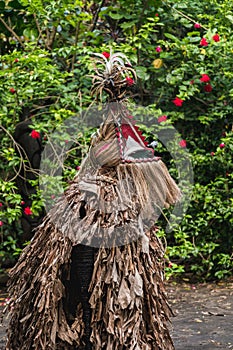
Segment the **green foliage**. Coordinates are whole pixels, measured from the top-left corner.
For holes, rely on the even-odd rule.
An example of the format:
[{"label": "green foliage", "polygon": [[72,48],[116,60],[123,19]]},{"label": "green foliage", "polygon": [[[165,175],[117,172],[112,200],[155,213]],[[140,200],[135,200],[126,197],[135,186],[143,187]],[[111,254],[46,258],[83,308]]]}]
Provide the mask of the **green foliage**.
[{"label": "green foliage", "polygon": [[[13,0],[0,3],[1,56],[0,65],[0,136],[1,141],[0,156],[0,201],[2,205],[0,209],[0,255],[3,261],[12,259],[12,254],[19,251],[19,241],[21,230],[19,222],[23,212],[22,199],[17,190],[16,179],[19,169],[30,170],[30,165],[22,149],[15,142],[13,136],[16,124],[26,118],[31,121],[31,129],[40,132],[44,147],[50,142],[50,134],[59,128],[69,118],[79,114],[91,104],[90,90],[93,67],[91,53],[109,51],[110,47],[127,55],[137,71],[138,81],[134,91],[134,101],[148,110],[155,122],[160,116],[167,115],[167,122],[160,123],[151,122],[151,126],[143,129],[149,141],[158,138],[157,154],[161,155],[169,166],[171,174],[180,181],[176,168],[178,163],[159,139],[163,124],[168,128],[174,126],[186,142],[191,157],[194,173],[193,193],[189,207],[179,226],[174,228],[173,232],[166,232],[167,221],[161,219],[161,234],[166,236],[168,244],[166,254],[168,262],[166,268],[167,276],[187,273],[198,278],[223,278],[231,274],[233,269],[232,251],[233,243],[232,227],[233,221],[233,174],[232,153],[233,149],[232,110],[233,99],[232,78],[232,46],[233,6],[230,0],[219,1],[214,0],[198,2],[189,0],[183,1],[121,0],[104,2],[100,0],[63,0],[55,1],[33,0]],[[93,128],[79,129],[73,140],[65,129],[56,140],[67,156],[61,174],[51,179],[43,179],[49,188],[47,197],[56,195],[58,183],[65,187],[67,182],[73,177],[88,146]],[[38,190],[32,197],[32,215],[37,215],[42,211],[45,200],[53,203],[54,198],[42,198],[38,181],[32,180],[31,185]],[[179,140],[175,140],[172,153],[179,153]],[[177,107],[173,102],[177,96],[184,102]],[[142,113],[139,107],[136,117],[143,123]],[[200,81],[204,73],[210,81]],[[200,45],[204,37],[208,45]],[[67,142],[72,142],[71,149],[67,149]],[[168,218],[172,213],[172,209],[166,213]],[[200,27],[193,25],[200,22]]]}]

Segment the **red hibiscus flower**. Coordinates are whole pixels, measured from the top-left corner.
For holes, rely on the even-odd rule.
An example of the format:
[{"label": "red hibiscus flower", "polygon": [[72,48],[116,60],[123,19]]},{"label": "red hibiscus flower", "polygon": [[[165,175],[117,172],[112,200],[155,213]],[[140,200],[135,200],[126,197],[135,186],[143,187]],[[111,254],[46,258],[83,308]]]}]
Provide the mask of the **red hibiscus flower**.
[{"label": "red hibiscus flower", "polygon": [[167,116],[165,115],[161,116],[158,118],[158,123],[159,123],[163,122],[167,120]]},{"label": "red hibiscus flower", "polygon": [[200,45],[203,46],[208,46],[208,44],[207,39],[203,37],[200,42]]},{"label": "red hibiscus flower", "polygon": [[134,80],[130,77],[126,77],[126,81],[129,86],[130,86],[134,84]]},{"label": "red hibiscus flower", "polygon": [[215,42],[219,42],[220,40],[220,36],[217,34],[215,34],[212,38]]},{"label": "red hibiscus flower", "polygon": [[183,139],[180,141],[179,142],[180,147],[184,148],[188,145],[187,144],[186,140]]},{"label": "red hibiscus flower", "polygon": [[172,101],[176,106],[181,107],[184,101],[185,100],[183,100],[178,97],[177,97]]},{"label": "red hibiscus flower", "polygon": [[110,53],[108,52],[102,52],[102,55],[106,58],[108,59],[110,57]]},{"label": "red hibiscus flower", "polygon": [[200,79],[201,82],[209,82],[210,81],[210,77],[206,74],[202,74],[202,77]]},{"label": "red hibiscus flower", "polygon": [[210,155],[213,156],[215,155],[215,152],[211,152]]},{"label": "red hibiscus flower", "polygon": [[205,93],[206,92],[211,92],[213,88],[211,85],[212,84],[208,84],[204,86]]},{"label": "red hibiscus flower", "polygon": [[195,29],[197,29],[201,28],[201,25],[199,23],[195,23],[194,26]]},{"label": "red hibiscus flower", "polygon": [[3,226],[3,222],[1,220],[0,223],[0,227]]},{"label": "red hibiscus flower", "polygon": [[24,210],[24,213],[27,215],[32,215],[33,213],[30,207],[26,207]]},{"label": "red hibiscus flower", "polygon": [[32,138],[36,139],[40,138],[40,133],[35,130],[32,130],[31,135]]},{"label": "red hibiscus flower", "polygon": [[226,146],[224,145],[226,144],[222,143],[218,146],[222,149]]},{"label": "red hibiscus flower", "polygon": [[16,92],[17,91],[13,88],[11,88],[9,89],[10,93],[15,94]]},{"label": "red hibiscus flower", "polygon": [[156,52],[160,53],[162,50],[163,49],[159,46],[157,47],[156,48]]}]

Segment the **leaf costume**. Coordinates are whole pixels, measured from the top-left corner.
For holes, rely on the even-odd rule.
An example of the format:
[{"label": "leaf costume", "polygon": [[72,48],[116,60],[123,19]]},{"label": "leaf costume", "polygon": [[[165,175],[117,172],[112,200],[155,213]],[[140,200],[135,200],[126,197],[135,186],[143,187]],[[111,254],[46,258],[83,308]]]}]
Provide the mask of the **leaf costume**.
[{"label": "leaf costume", "polygon": [[11,319],[9,325],[7,350],[30,350],[34,349],[57,350],[65,349],[96,350],[102,349],[111,350],[170,350],[174,349],[167,325],[171,311],[167,302],[163,281],[163,247],[156,233],[157,229],[155,223],[163,207],[176,203],[180,196],[180,191],[160,158],[154,156],[154,152],[147,144],[142,134],[131,117],[123,100],[126,94],[130,74],[136,80],[135,73],[126,57],[122,54],[110,54],[109,59],[100,54],[97,63],[96,74],[93,80],[92,93],[98,96],[105,90],[110,97],[104,113],[104,120],[98,131],[93,137],[87,157],[83,160],[80,171],[63,195],[45,217],[31,242],[23,251],[19,260],[11,272],[9,290],[11,299],[10,308]]}]

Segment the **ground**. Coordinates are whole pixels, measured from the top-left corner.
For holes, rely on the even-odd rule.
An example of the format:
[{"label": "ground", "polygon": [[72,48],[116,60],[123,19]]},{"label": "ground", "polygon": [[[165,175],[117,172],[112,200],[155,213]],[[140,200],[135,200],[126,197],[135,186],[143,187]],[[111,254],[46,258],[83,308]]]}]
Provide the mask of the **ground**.
[{"label": "ground", "polygon": [[[227,282],[190,285],[192,284],[179,284],[171,282],[167,284],[167,290],[170,302],[175,315],[172,319],[173,328],[172,332],[172,336],[174,340],[176,350],[198,350],[233,349],[233,279]],[[5,342],[6,320],[4,320],[4,325],[0,327],[0,350],[5,349]],[[0,305],[7,296],[2,287],[0,295]],[[1,312],[3,307],[1,306]]]},{"label": "ground", "polygon": [[172,319],[173,327],[172,336],[174,340],[176,350],[198,350],[233,349],[233,280],[227,282],[203,284],[194,284],[196,285],[184,284],[168,285],[167,290],[172,308],[176,316]]}]

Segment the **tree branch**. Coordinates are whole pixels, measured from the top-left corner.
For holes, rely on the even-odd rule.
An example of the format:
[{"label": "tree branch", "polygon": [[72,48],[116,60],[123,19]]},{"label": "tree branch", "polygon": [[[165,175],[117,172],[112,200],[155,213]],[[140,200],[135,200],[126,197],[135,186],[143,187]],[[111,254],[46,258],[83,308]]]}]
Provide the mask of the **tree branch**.
[{"label": "tree branch", "polygon": [[102,0],[101,4],[99,6],[98,10],[97,10],[94,18],[93,25],[91,31],[92,32],[95,30],[99,15],[99,13],[102,7],[104,6],[105,0]]},{"label": "tree branch", "polygon": [[0,20],[5,27],[18,41],[23,48],[25,48],[25,47],[21,39],[20,38],[10,26],[8,26],[8,25],[1,16],[0,19]]},{"label": "tree branch", "polygon": [[55,39],[57,29],[55,28],[57,27],[53,27],[52,30],[51,34],[48,34],[47,39],[46,45],[49,50],[52,50],[52,46]]},{"label": "tree branch", "polygon": [[37,40],[37,45],[39,42],[40,37],[43,41],[46,47],[48,48],[46,44],[46,42],[43,37],[43,33],[41,29],[37,18],[35,13],[33,13],[33,15],[36,25],[39,35],[38,39]]}]

